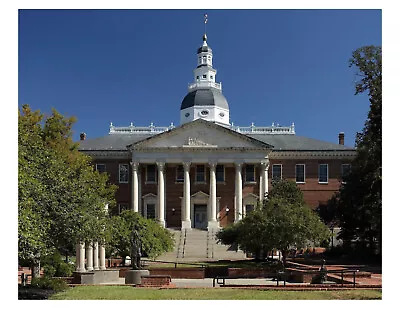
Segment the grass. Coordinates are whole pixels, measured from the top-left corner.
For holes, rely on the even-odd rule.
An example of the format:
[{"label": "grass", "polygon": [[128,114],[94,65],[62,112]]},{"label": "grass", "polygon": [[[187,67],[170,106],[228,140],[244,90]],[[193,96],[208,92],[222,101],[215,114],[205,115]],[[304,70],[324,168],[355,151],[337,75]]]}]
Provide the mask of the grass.
[{"label": "grass", "polygon": [[139,288],[120,286],[81,286],[68,289],[68,290],[53,295],[48,299],[57,300],[162,300],[259,300],[354,300],[361,300],[382,299],[382,294],[381,290],[352,290],[330,291],[284,291],[262,290],[254,290],[223,288],[215,288],[163,289]]}]

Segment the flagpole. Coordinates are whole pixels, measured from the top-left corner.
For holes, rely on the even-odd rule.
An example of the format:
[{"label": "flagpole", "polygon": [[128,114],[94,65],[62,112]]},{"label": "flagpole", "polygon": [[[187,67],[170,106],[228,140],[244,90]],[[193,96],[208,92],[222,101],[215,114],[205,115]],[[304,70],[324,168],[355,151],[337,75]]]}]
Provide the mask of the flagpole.
[{"label": "flagpole", "polygon": [[204,32],[206,35],[206,27],[208,20],[208,15],[206,14],[204,14]]}]

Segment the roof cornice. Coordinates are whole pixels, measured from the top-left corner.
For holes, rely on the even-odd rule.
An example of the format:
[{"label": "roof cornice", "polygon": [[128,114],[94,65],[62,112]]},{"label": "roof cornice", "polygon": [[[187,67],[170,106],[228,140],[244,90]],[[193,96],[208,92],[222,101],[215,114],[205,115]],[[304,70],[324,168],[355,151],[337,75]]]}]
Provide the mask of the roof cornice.
[{"label": "roof cornice", "polygon": [[308,150],[302,151],[304,150],[294,151],[281,151],[283,150],[276,151],[272,151],[269,156],[270,159],[320,159],[339,159],[337,158],[354,159],[356,156],[356,151],[352,149],[347,150],[314,150],[312,151]]}]

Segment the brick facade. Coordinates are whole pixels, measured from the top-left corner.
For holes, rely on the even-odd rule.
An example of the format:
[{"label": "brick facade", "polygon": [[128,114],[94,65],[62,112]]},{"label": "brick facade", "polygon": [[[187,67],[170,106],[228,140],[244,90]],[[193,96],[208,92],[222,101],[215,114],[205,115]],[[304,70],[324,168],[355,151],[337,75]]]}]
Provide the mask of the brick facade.
[{"label": "brick facade", "polygon": [[[295,168],[296,164],[305,164],[305,182],[298,184],[304,194],[305,201],[310,207],[315,208],[320,204],[324,204],[339,189],[341,182],[341,164],[347,164],[351,162],[347,159],[299,159],[271,160],[268,172],[269,186],[269,190],[271,189],[272,171],[272,165],[277,164],[282,164],[282,177],[291,180],[295,180]],[[93,164],[106,164],[106,170],[109,175],[110,182],[116,184],[118,188],[116,195],[117,204],[126,204],[130,210],[131,206],[132,186],[132,176],[130,162],[129,160],[107,160],[95,160]],[[168,227],[181,227],[181,212],[183,192],[183,182],[176,182],[176,172],[177,164],[167,164],[165,169],[166,197],[166,207],[165,216]],[[217,214],[221,226],[225,226],[230,223],[234,222],[235,172],[235,168],[233,164],[225,164],[225,182],[217,182],[217,196],[219,199],[220,208]],[[209,194],[209,169],[207,165],[205,167],[206,183],[196,183],[195,179],[196,171],[196,165],[192,164],[190,171],[190,193],[192,195],[200,191]],[[140,197],[150,193],[157,196],[158,188],[157,183],[146,183],[146,165],[142,164],[140,170]],[[245,183],[245,165],[242,170],[243,180],[243,198],[252,193],[258,197],[259,191],[260,168],[256,165],[255,182],[249,183]],[[119,164],[129,164],[129,183],[119,183]],[[328,183],[319,183],[318,176],[319,164],[328,164]],[[118,208],[113,212],[118,214]],[[143,199],[141,209],[143,210]]]}]

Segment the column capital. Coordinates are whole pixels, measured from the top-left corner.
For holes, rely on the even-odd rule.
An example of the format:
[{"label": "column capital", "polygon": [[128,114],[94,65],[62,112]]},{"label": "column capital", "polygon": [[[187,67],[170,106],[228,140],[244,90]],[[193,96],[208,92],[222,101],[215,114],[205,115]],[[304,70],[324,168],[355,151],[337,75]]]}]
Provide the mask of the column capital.
[{"label": "column capital", "polygon": [[236,161],[234,162],[236,169],[241,169],[244,163],[243,161]]},{"label": "column capital", "polygon": [[157,161],[156,164],[158,168],[158,170],[163,171],[165,167],[165,162]]},{"label": "column capital", "polygon": [[184,171],[189,171],[190,170],[191,162],[183,162],[182,164],[184,168]]},{"label": "column capital", "polygon": [[210,170],[215,170],[218,163],[216,162],[218,161],[209,161],[209,164]]},{"label": "column capital", "polygon": [[137,171],[139,166],[139,162],[135,162],[137,161],[133,162],[130,162],[130,163],[132,170],[133,171]]},{"label": "column capital", "polygon": [[270,164],[270,163],[269,159],[266,159],[260,162],[261,168],[265,169],[266,170],[269,168]]}]

